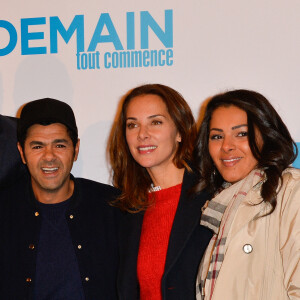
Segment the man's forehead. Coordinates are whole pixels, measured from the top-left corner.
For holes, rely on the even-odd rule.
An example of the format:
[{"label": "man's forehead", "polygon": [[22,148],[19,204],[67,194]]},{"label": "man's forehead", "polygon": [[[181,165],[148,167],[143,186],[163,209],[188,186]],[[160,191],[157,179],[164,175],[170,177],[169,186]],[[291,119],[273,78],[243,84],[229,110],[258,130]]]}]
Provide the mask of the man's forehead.
[{"label": "man's forehead", "polygon": [[55,139],[66,138],[70,139],[69,135],[68,134],[68,130],[66,126],[60,123],[55,123],[47,125],[35,124],[29,127],[27,131],[26,140],[29,139],[36,137],[44,139]]}]

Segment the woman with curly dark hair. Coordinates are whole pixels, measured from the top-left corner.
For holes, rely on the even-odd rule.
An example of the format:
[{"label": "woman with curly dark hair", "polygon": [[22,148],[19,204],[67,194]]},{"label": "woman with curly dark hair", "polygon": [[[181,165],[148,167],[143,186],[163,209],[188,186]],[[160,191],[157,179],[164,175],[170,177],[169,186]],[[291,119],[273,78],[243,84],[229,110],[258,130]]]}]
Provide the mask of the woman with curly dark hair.
[{"label": "woman with curly dark hair", "polygon": [[246,90],[234,90],[213,97],[208,104],[198,138],[196,155],[201,179],[197,189],[207,188],[213,195],[212,200],[208,201],[201,217],[201,224],[213,230],[214,235],[201,262],[197,279],[197,299],[213,300],[234,299],[279,300],[300,298],[300,171],[290,167],[296,156],[296,146],[286,126],[278,114],[266,98],[257,92]]},{"label": "woman with curly dark hair", "polygon": [[179,93],[170,87],[159,84],[148,84],[133,89],[126,95],[122,105],[120,114],[112,131],[109,146],[110,161],[113,172],[113,184],[123,192],[114,204],[127,212],[121,226],[120,243],[120,267],[118,285],[118,291],[120,299],[132,300],[136,299],[147,300],[195,299],[195,290],[194,285],[200,260],[212,235],[208,229],[200,225],[201,208],[208,198],[207,192],[203,192],[193,195],[188,192],[198,179],[193,171],[192,156],[196,135],[196,125],[191,111],[187,103]]}]

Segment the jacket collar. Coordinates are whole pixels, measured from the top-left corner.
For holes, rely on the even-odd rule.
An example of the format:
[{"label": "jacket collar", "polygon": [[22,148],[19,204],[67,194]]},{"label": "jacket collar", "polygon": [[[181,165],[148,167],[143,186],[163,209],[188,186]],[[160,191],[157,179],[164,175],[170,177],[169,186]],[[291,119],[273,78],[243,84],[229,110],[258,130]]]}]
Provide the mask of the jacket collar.
[{"label": "jacket collar", "polygon": [[[81,197],[79,197],[80,191],[76,178],[71,174],[70,173],[70,178],[74,183],[74,189],[73,193],[69,199],[72,198],[70,202],[70,204],[69,208],[72,209],[73,209],[78,206],[79,202]],[[26,191],[26,192],[28,196],[27,198],[30,206],[36,211],[38,210],[38,203],[33,192],[32,186],[30,178],[29,178],[27,186],[28,187]]]},{"label": "jacket collar", "polygon": [[197,183],[197,178],[195,174],[186,170],[184,176],[182,185],[182,189],[177,210],[175,216],[171,232],[165,266],[164,277],[174,264],[188,241],[191,234],[196,226],[200,226],[201,209],[205,202],[205,201],[209,199],[209,195],[207,193],[203,192],[197,195],[189,195],[190,189]]},{"label": "jacket collar", "polygon": [[[271,208],[270,204],[263,201],[263,199],[261,196],[261,186],[257,185],[249,192],[237,210],[235,219],[231,227],[232,228],[228,236],[228,241],[234,237],[241,229],[252,221],[269,213]],[[283,171],[283,174],[288,174],[293,177],[298,179],[300,178],[299,173],[296,169],[292,168],[288,168]]]},{"label": "jacket collar", "polygon": [[239,206],[234,220],[230,231],[228,235],[227,241],[233,238],[240,230],[242,228],[250,222],[256,218],[261,217],[269,212],[271,205],[263,201],[263,200],[260,194],[260,188],[256,189],[252,189],[247,195],[244,200]]}]

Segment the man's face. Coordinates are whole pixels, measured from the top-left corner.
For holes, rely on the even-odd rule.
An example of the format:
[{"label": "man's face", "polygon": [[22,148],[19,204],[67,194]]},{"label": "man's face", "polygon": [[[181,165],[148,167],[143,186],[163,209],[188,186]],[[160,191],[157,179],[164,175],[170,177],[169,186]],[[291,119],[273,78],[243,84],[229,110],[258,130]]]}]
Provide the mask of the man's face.
[{"label": "man's face", "polygon": [[70,190],[73,192],[73,183],[70,182],[70,172],[72,168],[73,162],[77,160],[79,149],[79,140],[75,148],[74,147],[71,139],[68,134],[66,126],[59,123],[55,123],[45,126],[37,124],[33,125],[28,129],[26,138],[23,150],[19,144],[18,147],[23,163],[27,164],[31,177],[32,187],[35,195],[40,202],[49,202],[53,203],[65,200],[71,195]]}]

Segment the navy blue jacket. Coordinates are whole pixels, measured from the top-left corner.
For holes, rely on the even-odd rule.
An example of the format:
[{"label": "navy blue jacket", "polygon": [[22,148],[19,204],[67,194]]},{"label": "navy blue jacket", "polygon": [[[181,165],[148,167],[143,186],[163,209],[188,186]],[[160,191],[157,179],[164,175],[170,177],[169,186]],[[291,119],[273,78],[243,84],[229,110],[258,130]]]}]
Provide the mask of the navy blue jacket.
[{"label": "navy blue jacket", "polygon": [[0,187],[7,186],[12,184],[27,174],[27,169],[23,164],[19,153],[17,147],[17,119],[0,115]]},{"label": "navy blue jacket", "polygon": [[[164,273],[162,279],[162,294],[163,300],[195,300],[195,289],[196,277],[200,261],[209,242],[212,236],[211,231],[200,225],[201,208],[209,197],[209,195],[203,192],[194,197],[189,194],[189,189],[196,183],[196,178],[194,174],[185,172],[178,206],[171,231],[167,253]],[[143,213],[125,215],[120,227],[120,266],[118,278],[118,294],[120,300],[132,300],[139,299],[139,288],[137,276],[137,259],[141,232],[143,220]]]},{"label": "navy blue jacket", "polygon": [[[72,178],[75,184],[74,195],[66,216],[79,267],[80,274],[86,300],[102,300],[117,299],[116,290],[116,281],[119,257],[117,237],[120,214],[119,210],[108,205],[107,201],[112,200],[117,194],[117,190],[110,186],[84,179]],[[0,299],[11,300],[27,300],[32,298],[33,285],[35,279],[36,257],[41,216],[30,185],[29,181],[20,181],[16,184],[0,191]]]}]

